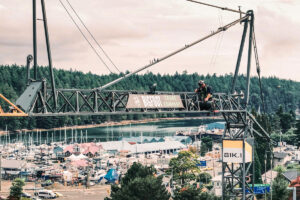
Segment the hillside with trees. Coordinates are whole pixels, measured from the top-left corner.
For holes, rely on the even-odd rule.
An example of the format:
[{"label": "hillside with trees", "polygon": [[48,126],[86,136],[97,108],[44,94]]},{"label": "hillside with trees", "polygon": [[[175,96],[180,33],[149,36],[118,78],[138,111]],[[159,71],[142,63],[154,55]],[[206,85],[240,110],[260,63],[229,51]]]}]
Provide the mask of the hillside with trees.
[{"label": "hillside with trees", "polygon": [[[175,73],[174,75],[164,74],[154,74],[150,72],[142,75],[135,75],[111,87],[110,89],[125,90],[131,90],[148,91],[150,85],[157,82],[157,90],[162,91],[194,91],[199,80],[204,80],[213,88],[213,92],[228,92],[230,88],[232,80],[232,74],[229,74],[217,76],[216,74],[201,75],[197,73],[189,74],[185,71],[181,73]],[[281,79],[274,77],[262,78],[263,91],[266,108],[267,113],[275,113],[281,104],[284,112],[294,112],[300,105],[300,83],[294,81]],[[31,128],[35,127],[42,128],[48,128],[69,125],[79,125],[91,123],[99,123],[108,120],[119,120],[136,118],[140,118],[144,116],[98,116],[94,117],[63,117],[33,118],[17,120],[9,119],[1,120],[0,125],[0,129],[4,129],[6,123],[11,130],[22,128]],[[91,73],[84,73],[72,70],[58,70],[54,70],[56,84],[57,88],[94,88],[103,85],[124,75],[125,74],[96,75]],[[9,99],[14,102],[18,97],[26,89],[26,68],[23,66],[11,65],[13,66],[0,66],[0,92]],[[257,77],[251,77],[251,88],[250,105],[256,110],[260,107],[261,103],[259,86]],[[246,81],[245,76],[241,75],[237,81],[237,91],[245,91]],[[42,77],[49,78],[49,73],[48,68],[44,67],[40,67],[38,71],[38,77]],[[162,115],[159,117],[166,117],[166,115]],[[148,117],[158,117],[156,115]],[[33,76],[33,70],[30,75]]]}]

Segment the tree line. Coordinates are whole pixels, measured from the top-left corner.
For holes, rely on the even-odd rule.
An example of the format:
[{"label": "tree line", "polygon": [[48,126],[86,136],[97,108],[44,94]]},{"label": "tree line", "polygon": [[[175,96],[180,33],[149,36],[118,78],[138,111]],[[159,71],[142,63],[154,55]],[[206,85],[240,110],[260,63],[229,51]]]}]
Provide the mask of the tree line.
[{"label": "tree line", "polygon": [[[197,86],[198,80],[203,80],[213,88],[213,92],[223,92],[227,93],[230,89],[232,80],[232,74],[227,74],[218,76],[215,74],[202,75],[197,73],[189,74],[185,71],[181,73],[176,72],[174,75],[164,74],[154,74],[150,72],[140,75],[135,75],[111,87],[110,89],[123,90],[129,90],[148,91],[150,85],[157,82],[157,91],[172,91],[176,92],[193,91]],[[10,130],[14,130],[22,128],[26,128],[30,129],[34,127],[43,128],[61,127],[67,125],[79,125],[95,123],[100,123],[104,121],[114,120],[117,121],[127,119],[140,119],[146,117],[168,117],[175,116],[171,114],[167,115],[163,114],[162,115],[146,116],[141,115],[135,116],[103,116],[71,117],[57,117],[16,119],[4,119],[0,121],[0,129],[4,129],[7,124]],[[273,77],[262,78],[263,92],[266,112],[273,113],[278,109],[278,105],[282,105],[283,109],[295,111],[300,105],[300,83],[290,80],[286,80]],[[78,71],[70,70],[54,69],[56,88],[73,88],[86,89],[95,88],[105,84],[118,78],[124,76],[125,73],[104,75],[97,75],[90,73],[85,73]],[[22,93],[26,87],[26,67],[14,65],[9,66],[0,65],[0,92],[9,99],[14,102]],[[251,77],[250,105],[254,108],[262,110],[260,95],[259,83],[257,77]],[[246,76],[240,75],[237,80],[236,91],[245,91],[246,87]],[[49,71],[47,67],[38,67],[38,77],[47,79],[47,83],[50,83],[49,76]],[[31,78],[34,72],[31,69]]]},{"label": "tree line", "polygon": [[[279,105],[277,110],[273,113],[259,114],[253,108],[252,113],[258,122],[266,131],[269,135],[273,143],[285,142],[290,145],[294,145],[300,147],[300,120],[297,120],[295,112],[291,110],[285,110],[283,106]],[[258,139],[258,137],[255,141],[255,183],[262,183],[262,179],[261,174],[262,174],[271,169],[271,162],[273,149],[272,144],[268,141],[264,139]],[[260,130],[255,124],[253,128],[260,132]]]}]

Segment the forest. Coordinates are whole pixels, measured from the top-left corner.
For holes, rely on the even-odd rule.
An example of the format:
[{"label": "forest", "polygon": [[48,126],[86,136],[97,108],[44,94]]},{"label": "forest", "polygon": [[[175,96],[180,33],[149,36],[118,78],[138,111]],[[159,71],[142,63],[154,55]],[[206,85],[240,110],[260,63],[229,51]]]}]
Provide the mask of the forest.
[{"label": "forest", "polygon": [[[213,74],[202,75],[197,73],[190,74],[185,71],[181,73],[177,72],[173,75],[165,74],[154,74],[150,72],[139,75],[135,75],[111,87],[110,89],[125,90],[131,90],[148,91],[150,85],[157,82],[157,91],[194,91],[199,80],[203,80],[212,87],[213,92],[220,92],[227,93],[230,89],[232,78],[232,74],[219,75]],[[300,82],[289,80],[280,79],[275,77],[262,77],[262,89],[266,112],[270,114],[275,114],[281,104],[282,112],[293,113],[300,107]],[[12,119],[6,118],[0,121],[0,129],[4,130],[7,124],[9,130],[40,128],[49,128],[73,125],[79,125],[96,123],[100,123],[104,121],[118,121],[126,119],[139,119],[147,117],[172,117],[172,114],[159,114],[161,115],[111,116],[63,117],[53,117]],[[56,88],[94,88],[103,85],[124,75],[123,73],[119,74],[99,75],[72,70],[54,69]],[[0,93],[2,94],[13,102],[17,99],[26,88],[26,67],[14,65],[8,66],[1,65],[0,68]],[[253,76],[251,79],[250,106],[255,110],[262,110],[260,94],[260,90],[258,78]],[[245,91],[246,85],[246,76],[240,75],[237,81],[237,92]],[[38,67],[38,77],[45,77],[49,84],[49,71],[47,67]],[[33,76],[33,70],[30,75]]]}]

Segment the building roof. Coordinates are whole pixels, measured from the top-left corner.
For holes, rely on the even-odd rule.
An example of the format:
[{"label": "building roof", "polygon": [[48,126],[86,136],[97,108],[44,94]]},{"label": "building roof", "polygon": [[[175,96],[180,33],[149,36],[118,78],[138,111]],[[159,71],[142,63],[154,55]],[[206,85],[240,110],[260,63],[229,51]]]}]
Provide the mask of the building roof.
[{"label": "building roof", "polygon": [[177,141],[169,141],[165,142],[159,142],[153,143],[139,144],[133,145],[132,151],[130,152],[135,153],[140,153],[156,151],[167,150],[177,149],[181,149],[186,148],[186,145],[183,145],[181,142]]},{"label": "building roof", "polygon": [[268,171],[262,175],[262,180],[264,184],[270,184],[271,182],[272,181],[273,181],[276,176],[277,176],[278,172],[271,170]]},{"label": "building roof", "polygon": [[124,137],[120,138],[120,141],[124,141],[132,143],[151,143],[156,142],[173,141],[179,141],[183,143],[188,143],[192,141],[190,137],[188,136],[177,136],[159,137],[141,136],[137,136],[139,137]]},{"label": "building roof", "polygon": [[296,170],[291,170],[293,171],[287,171],[283,173],[283,175],[290,183],[293,179],[294,181],[299,175],[300,177],[300,173]]},{"label": "building roof", "polygon": [[137,143],[144,143],[155,142],[162,141],[160,140],[164,138],[158,137],[143,136],[139,136],[137,137],[124,137],[120,138],[120,141],[132,142]]},{"label": "building roof", "polygon": [[21,169],[25,167],[26,163],[25,161],[17,160],[8,160],[2,159],[1,167],[4,168],[19,169]]},{"label": "building roof", "polygon": [[54,153],[63,152],[64,151],[62,147],[58,146],[54,147],[53,151]]},{"label": "building roof", "polygon": [[296,187],[300,188],[300,177],[299,175],[296,179],[292,180],[290,186],[288,187]]},{"label": "building roof", "polygon": [[127,150],[131,150],[132,146],[131,148],[132,145],[125,141],[111,141],[109,142],[100,142],[99,144],[101,145],[104,150],[109,151],[114,151]]},{"label": "building roof", "polygon": [[274,152],[274,158],[277,158],[281,159],[285,158],[288,154],[289,153],[281,152]]},{"label": "building roof", "polygon": [[87,154],[90,153],[94,155],[95,154],[101,149],[99,146],[91,146],[89,147],[83,151],[83,154]]},{"label": "building roof", "polygon": [[149,143],[140,144],[136,144],[132,145],[126,141],[113,141],[109,142],[102,142],[100,143],[102,146],[104,150],[111,151],[116,151],[127,150],[131,152],[132,153],[141,153],[155,151],[166,150],[179,149],[186,148],[186,145],[185,145],[178,141],[155,142]]}]

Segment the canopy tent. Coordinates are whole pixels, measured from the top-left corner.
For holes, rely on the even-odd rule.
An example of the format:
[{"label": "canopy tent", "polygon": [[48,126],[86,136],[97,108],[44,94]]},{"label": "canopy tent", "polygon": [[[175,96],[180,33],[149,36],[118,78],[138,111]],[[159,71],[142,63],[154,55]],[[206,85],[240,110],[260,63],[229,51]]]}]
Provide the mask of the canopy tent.
[{"label": "canopy tent", "polygon": [[72,161],[82,160],[83,159],[87,159],[88,157],[82,154],[81,154],[77,156],[73,154],[68,158],[68,159]]},{"label": "canopy tent", "polygon": [[114,181],[118,180],[119,175],[118,174],[116,170],[117,169],[112,169],[114,168],[110,169],[104,177],[107,181],[112,182],[116,182]]}]

